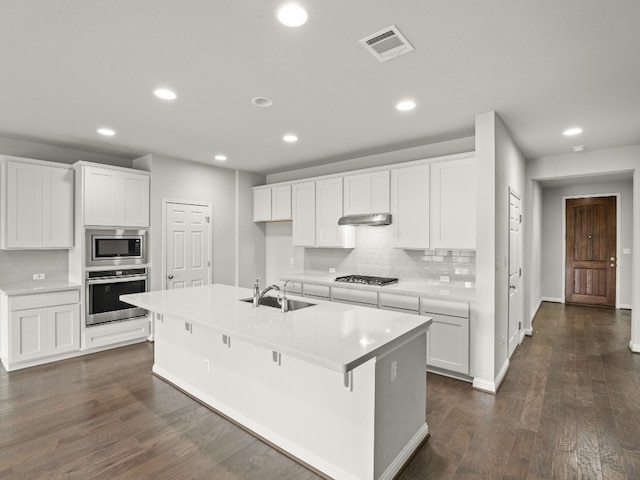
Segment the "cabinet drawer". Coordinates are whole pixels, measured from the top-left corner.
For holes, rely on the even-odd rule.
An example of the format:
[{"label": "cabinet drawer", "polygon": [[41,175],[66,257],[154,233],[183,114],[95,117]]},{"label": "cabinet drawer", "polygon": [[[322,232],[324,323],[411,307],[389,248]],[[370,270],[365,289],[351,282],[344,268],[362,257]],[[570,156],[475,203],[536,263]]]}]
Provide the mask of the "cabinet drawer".
[{"label": "cabinet drawer", "polygon": [[467,303],[438,300],[425,298],[421,298],[421,313],[428,315],[431,314],[436,314],[459,317],[465,318],[469,318],[469,306]]},{"label": "cabinet drawer", "polygon": [[324,298],[329,298],[329,287],[327,286],[312,284],[306,284],[306,282],[303,286],[303,296],[310,296]]},{"label": "cabinet drawer", "polygon": [[351,302],[360,304],[364,304],[376,306],[377,304],[377,292],[340,288],[333,287],[331,292],[332,296],[332,300],[338,301]]},{"label": "cabinet drawer", "polygon": [[406,296],[384,293],[379,293],[379,304],[380,308],[390,308],[413,311],[417,313],[419,310],[419,297]]},{"label": "cabinet drawer", "polygon": [[80,294],[79,290],[69,290],[67,291],[22,295],[10,297],[9,308],[12,311],[61,305],[80,303]]}]

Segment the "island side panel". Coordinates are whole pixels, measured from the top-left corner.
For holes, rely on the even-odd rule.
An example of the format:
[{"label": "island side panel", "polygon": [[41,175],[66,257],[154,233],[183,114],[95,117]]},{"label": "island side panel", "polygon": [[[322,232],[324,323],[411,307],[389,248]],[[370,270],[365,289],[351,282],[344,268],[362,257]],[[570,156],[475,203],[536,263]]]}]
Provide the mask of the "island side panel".
[{"label": "island side panel", "polygon": [[375,385],[376,376],[375,359],[370,360],[353,371],[352,384],[347,388],[344,384],[344,375],[285,355],[275,356],[272,351],[230,337],[224,344],[222,335],[205,327],[166,317],[156,323],[155,357],[154,372],[291,454],[335,479],[356,480],[374,479]]},{"label": "island side panel", "polygon": [[376,371],[375,454],[374,475],[376,479],[390,479],[395,477],[399,470],[428,435],[428,427],[426,421],[426,373],[425,369],[426,347],[426,331],[376,360]]}]

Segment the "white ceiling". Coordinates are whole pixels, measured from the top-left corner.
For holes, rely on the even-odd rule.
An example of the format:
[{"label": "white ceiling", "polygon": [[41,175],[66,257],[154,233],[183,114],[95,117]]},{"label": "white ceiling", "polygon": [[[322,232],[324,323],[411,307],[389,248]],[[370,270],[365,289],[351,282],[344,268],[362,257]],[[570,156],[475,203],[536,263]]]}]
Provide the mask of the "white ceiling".
[{"label": "white ceiling", "polygon": [[[223,166],[261,172],[277,172],[339,158],[473,135],[475,114],[496,110],[527,158],[570,152],[571,145],[586,144],[589,150],[640,143],[640,1],[634,0],[298,0],[309,11],[309,23],[299,28],[284,27],[274,19],[280,0],[0,0],[0,135],[132,158],[151,152],[211,164],[213,155],[222,151],[230,158]],[[357,41],[394,23],[416,49],[411,53],[380,64]],[[159,101],[151,92],[159,86],[169,86],[179,94],[175,102]],[[402,113],[394,109],[396,102],[409,96],[419,104],[414,111]],[[263,95],[275,101],[271,108],[255,108],[250,99]],[[561,131],[577,124],[585,130],[579,138],[564,138]],[[108,125],[117,131],[115,138],[100,137],[95,130]],[[293,145],[282,142],[282,134],[295,131],[300,140]]]}]

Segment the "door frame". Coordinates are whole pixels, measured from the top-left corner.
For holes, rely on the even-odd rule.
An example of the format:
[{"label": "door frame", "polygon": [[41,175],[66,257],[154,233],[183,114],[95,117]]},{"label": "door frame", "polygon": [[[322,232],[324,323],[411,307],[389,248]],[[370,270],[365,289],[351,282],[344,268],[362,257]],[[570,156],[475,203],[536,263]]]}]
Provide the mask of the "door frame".
[{"label": "door frame", "polygon": [[[510,254],[511,250],[510,219],[511,212],[510,203],[512,195],[520,201],[520,214],[523,218],[523,201],[522,197],[516,190],[509,186],[508,193],[507,211],[509,216],[508,227],[507,251],[509,252],[507,258],[507,325],[506,346],[507,358],[510,358],[517,348],[517,345],[511,355],[509,354],[510,338],[510,327],[511,321],[510,314],[511,310],[510,279],[511,262]],[[524,301],[523,276],[520,272],[519,288],[519,304],[516,309],[517,313],[517,319],[520,324],[519,332],[518,347],[522,342],[525,336],[524,313]],[[520,224],[519,246],[518,253],[520,268],[521,273],[524,260],[524,250],[523,246],[524,236],[524,223],[521,219]]]},{"label": "door frame", "polygon": [[213,260],[212,256],[213,248],[212,226],[213,222],[212,211],[212,205],[210,202],[206,202],[187,200],[162,198],[161,244],[161,254],[162,258],[161,267],[162,283],[161,281],[162,290],[166,290],[166,281],[165,283],[167,269],[166,264],[166,229],[167,223],[166,219],[167,205],[172,204],[192,205],[207,208],[211,219],[207,224],[209,238],[208,247],[208,254],[209,262],[207,275],[209,284],[213,283],[212,272],[213,266],[212,264]]},{"label": "door frame", "polygon": [[621,214],[620,202],[621,200],[621,192],[616,193],[586,194],[562,196],[562,283],[561,285],[562,289],[561,300],[564,305],[566,302],[565,294],[566,282],[566,205],[568,199],[592,198],[607,197],[616,197],[616,285],[616,291],[615,308],[620,309],[620,273],[619,262],[620,258]]}]

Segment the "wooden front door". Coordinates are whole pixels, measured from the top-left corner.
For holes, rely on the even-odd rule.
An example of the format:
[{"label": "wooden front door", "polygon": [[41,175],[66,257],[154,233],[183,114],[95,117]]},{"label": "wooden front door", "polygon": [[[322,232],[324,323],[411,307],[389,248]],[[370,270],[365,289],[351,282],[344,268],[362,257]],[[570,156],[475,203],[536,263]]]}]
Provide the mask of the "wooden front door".
[{"label": "wooden front door", "polygon": [[572,303],[615,307],[616,277],[616,197],[593,197],[589,198],[566,199],[566,260],[565,299],[566,303]]}]

